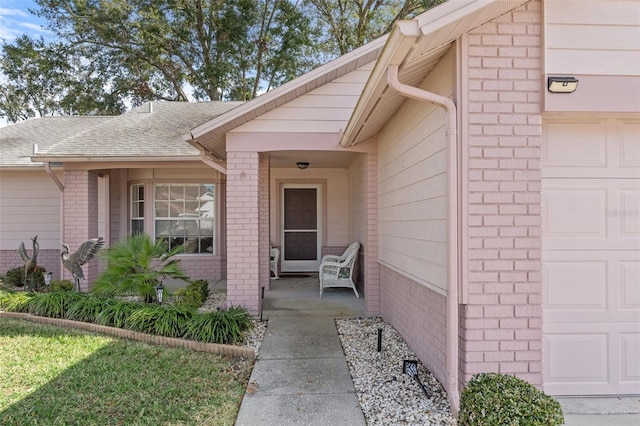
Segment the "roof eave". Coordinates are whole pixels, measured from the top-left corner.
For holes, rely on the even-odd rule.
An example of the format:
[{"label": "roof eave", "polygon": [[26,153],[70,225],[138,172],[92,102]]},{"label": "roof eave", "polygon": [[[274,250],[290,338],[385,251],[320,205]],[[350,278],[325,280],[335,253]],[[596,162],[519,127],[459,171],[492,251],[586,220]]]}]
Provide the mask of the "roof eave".
[{"label": "roof eave", "polygon": [[[386,36],[383,36],[365,45],[335,59],[305,74],[246,103],[235,108],[231,111],[193,129],[190,134],[182,137],[188,142],[194,140],[207,148],[207,142],[237,127],[247,121],[270,111],[269,105],[285,96],[287,97],[282,103],[290,101],[308,92],[306,86],[318,79],[329,75],[331,72],[358,60],[379,49],[385,45]],[[275,107],[281,106],[278,103]]]},{"label": "roof eave", "polygon": [[386,70],[389,64],[393,63],[399,65],[409,52],[420,34],[420,29],[416,20],[410,20],[408,21],[397,21],[393,26],[381,55],[376,64],[359,98],[345,130],[341,137],[340,144],[344,147],[352,145],[354,140],[357,135],[357,129],[361,128],[369,114],[375,105],[375,102],[380,96],[386,87]]},{"label": "roof eave", "polygon": [[31,161],[35,163],[57,162],[70,163],[99,163],[114,162],[182,162],[199,161],[199,156],[197,155],[181,156],[55,156],[39,155],[31,158]]},{"label": "roof eave", "polygon": [[[460,36],[455,33],[450,33],[447,27],[458,22],[455,30],[464,32],[476,26],[495,18],[497,16],[486,16],[483,11],[494,9],[500,9],[503,14],[531,0],[457,0],[446,2],[419,15],[410,21],[400,21],[396,23],[387,43],[370,77],[365,86],[352,115],[340,139],[340,144],[344,147],[351,146],[359,142],[358,137],[387,86],[386,76],[389,65],[398,65],[400,72],[403,68],[403,64],[407,64],[414,55],[424,55],[435,51],[442,46],[453,41]],[[439,39],[440,44],[432,46],[428,51],[420,51],[420,43],[431,38],[441,32]],[[477,18],[466,23],[469,27],[463,30],[459,23],[464,22],[464,18],[473,15]],[[406,22],[412,22],[418,29],[417,36]]]}]

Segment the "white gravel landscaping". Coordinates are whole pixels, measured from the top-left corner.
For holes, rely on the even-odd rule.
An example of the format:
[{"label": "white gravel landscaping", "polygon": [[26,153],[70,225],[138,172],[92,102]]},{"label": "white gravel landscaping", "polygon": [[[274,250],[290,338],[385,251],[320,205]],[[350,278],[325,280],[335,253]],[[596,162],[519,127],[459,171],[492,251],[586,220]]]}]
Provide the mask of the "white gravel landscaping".
[{"label": "white gravel landscaping", "polygon": [[[368,425],[457,425],[456,420],[451,414],[446,392],[437,380],[422,364],[394,328],[381,319],[377,318],[336,319],[336,324],[338,332],[353,380],[358,398]],[[428,398],[415,379],[402,372],[404,359],[411,360],[418,360],[418,377],[432,397]],[[377,352],[378,327],[383,329],[381,351]]]}]

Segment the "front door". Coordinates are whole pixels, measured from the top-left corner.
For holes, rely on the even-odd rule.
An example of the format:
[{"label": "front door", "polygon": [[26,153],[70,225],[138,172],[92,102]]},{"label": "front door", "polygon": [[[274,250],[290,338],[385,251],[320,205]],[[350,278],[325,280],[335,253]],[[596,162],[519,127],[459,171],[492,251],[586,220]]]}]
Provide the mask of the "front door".
[{"label": "front door", "polygon": [[283,272],[293,272],[318,271],[321,255],[321,185],[305,184],[284,184],[282,188],[281,198],[282,202],[281,234],[282,250],[282,261],[281,266]]}]

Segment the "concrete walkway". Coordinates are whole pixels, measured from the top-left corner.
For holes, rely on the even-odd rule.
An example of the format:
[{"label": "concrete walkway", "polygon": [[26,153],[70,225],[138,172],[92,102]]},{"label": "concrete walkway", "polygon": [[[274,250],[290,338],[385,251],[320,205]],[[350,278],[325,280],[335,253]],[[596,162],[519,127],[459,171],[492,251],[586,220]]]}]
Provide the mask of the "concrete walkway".
[{"label": "concrete walkway", "polygon": [[[236,422],[236,426],[277,425],[365,425],[365,419],[359,405],[334,322],[334,318],[366,316],[363,298],[356,299],[351,289],[330,289],[325,292],[323,299],[319,299],[317,274],[304,278],[283,278],[271,281],[271,290],[265,292],[263,318],[268,320],[268,327],[245,394]],[[581,398],[557,397],[564,411],[565,426],[640,426],[640,397]]]},{"label": "concrete walkway", "polygon": [[306,278],[283,278],[271,281],[271,290],[265,292],[263,318],[268,320],[268,326],[236,422],[236,426],[273,425],[365,425],[365,419],[359,405],[334,322],[334,318],[365,316],[364,299],[356,299],[351,289],[331,289],[319,300],[317,275]]},{"label": "concrete walkway", "polygon": [[636,426],[640,425],[640,396],[618,397],[556,397],[563,409],[566,426]]}]

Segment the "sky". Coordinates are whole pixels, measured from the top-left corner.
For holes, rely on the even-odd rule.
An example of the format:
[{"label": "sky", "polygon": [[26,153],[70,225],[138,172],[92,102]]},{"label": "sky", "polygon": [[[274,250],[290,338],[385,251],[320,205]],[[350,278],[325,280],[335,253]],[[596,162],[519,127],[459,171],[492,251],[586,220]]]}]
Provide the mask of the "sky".
[{"label": "sky", "polygon": [[27,11],[31,8],[38,8],[33,0],[0,0],[0,42],[7,43],[11,43],[18,37],[23,34],[27,34],[32,38],[38,38],[41,36],[47,37],[48,32],[41,27],[46,22]]},{"label": "sky", "polygon": [[[15,39],[23,34],[27,34],[32,38],[46,37],[50,34],[42,28],[45,21],[30,13],[27,9],[37,7],[33,0],[0,0],[0,43],[12,43]],[[0,127],[4,127],[8,124],[6,120],[0,117]],[[0,74],[0,81],[5,77]]]}]

